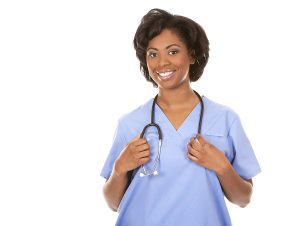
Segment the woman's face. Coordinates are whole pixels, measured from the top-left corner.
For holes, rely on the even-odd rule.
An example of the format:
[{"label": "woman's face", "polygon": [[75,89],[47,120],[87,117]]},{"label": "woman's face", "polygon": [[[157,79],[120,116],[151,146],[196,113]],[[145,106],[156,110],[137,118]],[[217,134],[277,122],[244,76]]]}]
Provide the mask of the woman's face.
[{"label": "woman's face", "polygon": [[158,35],[149,41],[146,54],[146,58],[148,70],[151,77],[155,81],[159,88],[172,89],[177,88],[183,84],[189,84],[189,68],[190,64],[194,64],[195,60],[188,51],[185,43],[181,41],[178,35],[171,30],[165,29]]}]

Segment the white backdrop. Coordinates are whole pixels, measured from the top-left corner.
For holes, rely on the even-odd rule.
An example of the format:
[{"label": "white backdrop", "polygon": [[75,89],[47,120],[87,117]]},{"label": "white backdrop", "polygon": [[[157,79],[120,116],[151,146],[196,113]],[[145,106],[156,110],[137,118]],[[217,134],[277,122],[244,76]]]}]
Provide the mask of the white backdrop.
[{"label": "white backdrop", "polygon": [[11,1],[0,2],[0,198],[0,225],[6,226],[17,225],[47,226],[60,225],[113,225],[117,216],[107,206],[103,199],[102,188],[104,181],[99,174],[109,150],[118,118],[152,97],[157,92],[150,83],[146,82],[141,74],[132,44],[133,36],[142,16],[149,10],[156,7],[165,9],[173,13],[184,15],[199,22],[205,29],[210,41],[210,59],[202,79],[193,85],[199,92],[216,101],[231,107],[240,115],[245,129],[252,143],[263,172],[254,179],[254,191],[252,202],[244,209],[228,204],[234,225],[300,225],[298,205],[299,201],[299,119],[299,65],[300,39],[299,28],[300,14],[295,1],[288,0],[276,1],[263,1],[259,0],[245,1],[234,0],[224,1],[181,1],[141,1],[134,3],[123,1],[72,1],[68,0],[38,1]]}]

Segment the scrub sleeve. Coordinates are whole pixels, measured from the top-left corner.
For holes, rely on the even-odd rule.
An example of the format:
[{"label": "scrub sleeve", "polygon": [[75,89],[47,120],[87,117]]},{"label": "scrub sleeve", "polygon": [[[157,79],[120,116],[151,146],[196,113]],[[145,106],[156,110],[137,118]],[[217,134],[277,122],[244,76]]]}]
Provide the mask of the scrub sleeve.
[{"label": "scrub sleeve", "polygon": [[249,140],[243,128],[239,117],[237,115],[236,118],[232,124],[229,131],[229,139],[232,141],[234,157],[231,163],[233,167],[240,176],[245,179],[250,179],[257,175],[261,170],[256,157]]},{"label": "scrub sleeve", "polygon": [[103,177],[107,179],[110,177],[114,164],[115,161],[118,157],[120,153],[127,144],[127,142],[125,139],[124,135],[120,121],[119,120],[117,127],[115,131],[114,137],[111,149],[107,158],[100,174]]}]

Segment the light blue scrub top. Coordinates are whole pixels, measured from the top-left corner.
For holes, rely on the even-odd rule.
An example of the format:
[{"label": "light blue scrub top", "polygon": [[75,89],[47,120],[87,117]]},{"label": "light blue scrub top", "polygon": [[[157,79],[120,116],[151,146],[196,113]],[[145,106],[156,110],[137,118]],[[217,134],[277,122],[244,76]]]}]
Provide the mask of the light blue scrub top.
[{"label": "light blue scrub top", "polygon": [[[163,136],[160,161],[158,169],[158,175],[141,177],[139,175],[142,170],[141,166],[134,172],[132,180],[118,208],[119,215],[116,225],[121,226],[226,226],[231,224],[222,189],[215,173],[196,164],[187,158],[187,145],[190,139],[197,133],[200,111],[201,107],[199,103],[188,116],[178,130],[174,128],[162,110],[156,104],[155,111],[155,121],[161,128]],[[216,103],[203,96],[204,108],[202,135],[225,154],[238,174],[245,179],[250,179],[260,172],[260,167],[249,141],[243,129],[238,115],[228,107]],[[120,119],[116,131],[112,147],[101,173],[104,178],[109,178],[114,162],[127,143],[140,133],[145,125],[149,123],[152,103],[152,99],[146,103]],[[156,145],[152,144],[151,137],[154,133],[153,127],[147,136],[152,152],[156,152]],[[156,155],[152,154],[150,163],[145,166],[151,168]]]}]

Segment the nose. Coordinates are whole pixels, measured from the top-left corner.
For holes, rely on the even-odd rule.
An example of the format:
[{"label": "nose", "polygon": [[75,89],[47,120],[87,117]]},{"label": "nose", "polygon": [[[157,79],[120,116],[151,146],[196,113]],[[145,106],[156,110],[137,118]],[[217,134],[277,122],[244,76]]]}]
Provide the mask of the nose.
[{"label": "nose", "polygon": [[161,54],[159,57],[157,62],[159,67],[162,67],[170,64],[170,62],[168,56],[169,55]]}]

